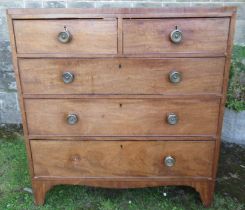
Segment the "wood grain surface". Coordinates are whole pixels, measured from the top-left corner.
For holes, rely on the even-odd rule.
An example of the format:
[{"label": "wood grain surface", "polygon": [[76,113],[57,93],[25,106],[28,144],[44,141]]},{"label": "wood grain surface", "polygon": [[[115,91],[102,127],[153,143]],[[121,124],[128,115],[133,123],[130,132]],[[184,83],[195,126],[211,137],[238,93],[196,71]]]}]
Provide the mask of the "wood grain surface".
[{"label": "wood grain surface", "polygon": [[[24,94],[174,94],[178,95],[185,94],[220,94],[222,89],[223,76],[224,70],[224,58],[176,58],[174,59],[85,59],[20,59],[19,62],[20,73],[23,91]],[[169,73],[173,71],[177,71],[181,73],[182,77],[182,81],[178,84],[171,83],[169,79]],[[74,81],[69,84],[65,84],[62,78],[63,72],[71,72],[74,76]]]},{"label": "wood grain surface", "polygon": [[[26,99],[25,102],[27,119],[29,134],[44,135],[65,135],[70,136],[74,135],[93,136],[133,136],[156,135],[201,135],[216,134],[217,128],[218,113],[220,100],[195,99],[189,100],[173,99],[169,100],[159,99],[44,99]],[[179,121],[176,125],[170,125],[166,122],[167,114],[173,112],[178,115]],[[69,125],[66,121],[68,114],[77,114],[79,121],[74,125]]]},{"label": "wood grain surface", "polygon": [[[58,53],[64,54],[73,53],[100,54],[117,54],[117,24],[116,19],[104,20],[100,19],[72,20],[67,20],[16,20],[13,22],[15,31],[16,44],[18,53],[49,53],[47,54]],[[68,31],[72,34],[72,40],[68,43],[63,44],[58,41],[57,37],[59,33],[64,31],[64,26],[66,26]]]},{"label": "wood grain surface", "polygon": [[[157,19],[132,19],[124,20],[123,25],[123,44],[124,42],[123,52],[126,54],[138,54],[157,53],[161,53],[168,52],[166,53],[187,52],[192,53],[207,52],[211,53],[212,52],[221,53],[226,51],[229,27],[229,18],[189,18],[187,19],[163,19],[165,20]],[[175,25],[182,31],[183,35],[183,40],[180,44],[175,44],[171,42],[169,36],[171,32],[175,29]]]},{"label": "wood grain surface", "polygon": [[[31,147],[33,152],[34,170],[35,176],[76,177],[153,177],[184,176],[211,177],[212,162],[214,147],[214,142],[177,142],[173,141],[169,142],[153,141],[149,142],[145,141],[137,142],[131,141],[115,142],[99,141],[101,142],[87,141],[81,141],[77,142],[69,141],[52,141],[32,140]],[[176,161],[175,165],[171,167],[164,166],[164,157],[171,155]]]},{"label": "wood grain surface", "polygon": [[[207,207],[212,204],[219,155],[221,130],[228,81],[236,15],[236,7],[208,8],[119,8],[73,9],[7,9],[11,44],[21,110],[34,197],[36,205],[43,205],[47,191],[57,184],[75,184],[111,188],[131,188],[173,185],[184,185],[193,187],[200,195],[203,204]],[[57,41],[57,34],[64,30],[64,25],[72,33],[72,41],[63,45]],[[183,32],[183,41],[179,44],[173,44],[168,36],[176,26]],[[183,80],[177,85],[171,84],[168,79],[168,72],[174,70],[182,72]],[[60,77],[64,71],[72,71],[76,79],[70,84],[65,85]],[[169,125],[166,121],[166,115],[170,112],[175,112],[180,119],[177,125]],[[167,155],[172,155],[176,160],[175,167],[169,168],[163,165],[163,158]],[[66,116],[72,113],[78,115],[78,123],[74,125],[67,125]]]}]

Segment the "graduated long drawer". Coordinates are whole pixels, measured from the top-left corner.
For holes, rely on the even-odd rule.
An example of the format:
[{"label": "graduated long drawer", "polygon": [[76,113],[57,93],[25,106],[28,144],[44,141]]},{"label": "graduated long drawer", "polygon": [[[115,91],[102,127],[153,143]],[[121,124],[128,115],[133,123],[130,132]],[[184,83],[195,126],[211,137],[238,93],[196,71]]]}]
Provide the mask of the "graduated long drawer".
[{"label": "graduated long drawer", "polygon": [[[28,130],[30,135],[63,135],[72,136],[76,135],[87,136],[134,136],[157,135],[216,135],[220,100],[203,98],[204,99],[26,99],[25,102]],[[168,123],[167,119],[170,113],[177,115],[178,121],[174,126]],[[76,123],[72,125],[68,123],[71,115],[75,115],[77,119]]]},{"label": "graduated long drawer", "polygon": [[[196,176],[211,177],[214,146],[214,142],[180,142],[173,141],[169,142],[153,141],[140,141],[136,142],[130,141],[101,141],[97,142],[91,141],[63,141],[41,140],[31,140],[32,155],[34,166],[34,176],[75,177],[109,177],[113,178],[132,177],[155,177],[155,178]],[[165,161],[168,156],[172,159],[172,165],[166,165]]]},{"label": "graduated long drawer", "polygon": [[[114,94],[210,94],[221,94],[224,68],[224,58],[175,58],[171,59],[19,59],[19,65],[22,87],[23,94]],[[171,73],[178,72],[181,78],[179,82],[175,83],[171,81]],[[67,73],[69,78],[69,74],[73,74],[73,78],[67,82],[64,77]]]}]

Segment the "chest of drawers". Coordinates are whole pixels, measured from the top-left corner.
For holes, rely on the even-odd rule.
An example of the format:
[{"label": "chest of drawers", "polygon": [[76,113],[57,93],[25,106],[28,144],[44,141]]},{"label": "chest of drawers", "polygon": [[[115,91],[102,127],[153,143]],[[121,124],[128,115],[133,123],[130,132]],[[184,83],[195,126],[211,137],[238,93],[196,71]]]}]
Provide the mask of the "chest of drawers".
[{"label": "chest of drawers", "polygon": [[36,204],[43,204],[46,192],[56,184],[74,184],[113,188],[127,188],[150,187],[166,185],[184,185],[193,187],[198,191],[204,206],[210,206],[213,196],[219,151],[220,137],[230,61],[236,9],[232,7],[226,8],[121,9],[8,9],[8,17],[14,65],[17,82],[32,183]]}]

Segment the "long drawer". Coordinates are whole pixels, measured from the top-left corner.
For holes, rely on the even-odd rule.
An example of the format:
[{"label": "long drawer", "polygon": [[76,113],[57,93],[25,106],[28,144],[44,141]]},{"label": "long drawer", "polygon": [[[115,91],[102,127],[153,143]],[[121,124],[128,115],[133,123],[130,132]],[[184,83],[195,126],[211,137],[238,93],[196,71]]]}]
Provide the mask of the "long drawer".
[{"label": "long drawer", "polygon": [[78,177],[150,177],[183,176],[199,176],[210,177],[212,173],[212,164],[214,148],[214,142],[169,142],[153,141],[149,142],[141,141],[138,142],[128,141],[117,142],[113,141],[102,141],[98,142],[90,141],[55,141],[31,140],[32,155],[34,166],[34,175],[39,176]]},{"label": "long drawer", "polygon": [[219,100],[202,98],[204,99],[111,99],[26,99],[25,102],[27,121],[29,134],[34,135],[61,135],[72,136],[76,135],[89,136],[134,136],[157,135],[216,135],[218,118],[219,104]]},{"label": "long drawer", "polygon": [[[123,21],[123,50],[125,54],[136,54],[159,53],[221,53],[225,53],[227,45],[229,25],[230,21],[229,18],[188,18],[182,19],[178,18],[168,19],[128,19]],[[173,42],[170,37],[176,29],[181,32],[182,36],[180,43]],[[177,40],[179,41],[180,36],[177,32]]]},{"label": "long drawer", "polygon": [[[173,59],[83,59],[19,59],[19,66],[23,93],[26,94],[210,94],[221,94],[224,68],[224,58],[175,58]],[[173,80],[177,75],[177,79]]]},{"label": "long drawer", "polygon": [[[54,53],[59,53],[63,54],[74,53],[97,54],[117,54],[117,23],[116,19],[105,20],[103,19],[64,19],[62,20],[16,20],[13,22],[14,26],[16,43],[17,51],[19,53],[47,53],[51,55]],[[63,41],[59,41],[59,40],[60,35],[64,35]],[[68,31],[69,35],[65,34],[59,34]],[[70,37],[69,39],[66,37]]]}]

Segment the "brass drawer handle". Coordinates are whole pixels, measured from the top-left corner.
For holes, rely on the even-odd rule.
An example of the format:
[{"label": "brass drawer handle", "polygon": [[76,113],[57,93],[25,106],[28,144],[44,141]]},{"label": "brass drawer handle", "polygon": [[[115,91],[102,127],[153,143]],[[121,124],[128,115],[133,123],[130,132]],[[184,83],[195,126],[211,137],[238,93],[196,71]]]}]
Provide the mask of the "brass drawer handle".
[{"label": "brass drawer handle", "polygon": [[180,82],[182,79],[182,74],[180,72],[176,71],[171,71],[169,74],[169,79],[171,83],[175,83],[175,84]]},{"label": "brass drawer handle", "polygon": [[177,124],[179,119],[178,120],[178,116],[174,113],[169,113],[167,116],[167,121],[169,125],[173,125]]},{"label": "brass drawer handle", "polygon": [[177,44],[181,42],[183,38],[183,34],[181,30],[178,29],[178,26],[174,26],[177,28],[170,33],[170,38],[173,43]]},{"label": "brass drawer handle", "polygon": [[164,158],[164,162],[165,166],[169,167],[173,167],[174,166],[176,161],[174,157],[170,156],[167,156]]},{"label": "brass drawer handle", "polygon": [[78,121],[78,116],[75,114],[69,114],[67,117],[67,122],[69,125],[73,125],[77,123]]},{"label": "brass drawer handle", "polygon": [[74,74],[70,72],[64,72],[62,76],[63,81],[65,84],[69,84],[69,83],[73,82],[74,78]]},{"label": "brass drawer handle", "polygon": [[66,26],[64,26],[64,31],[63,31],[58,34],[58,38],[57,36],[59,42],[65,44],[65,43],[69,43],[72,39],[72,35],[71,34],[68,30]]}]

